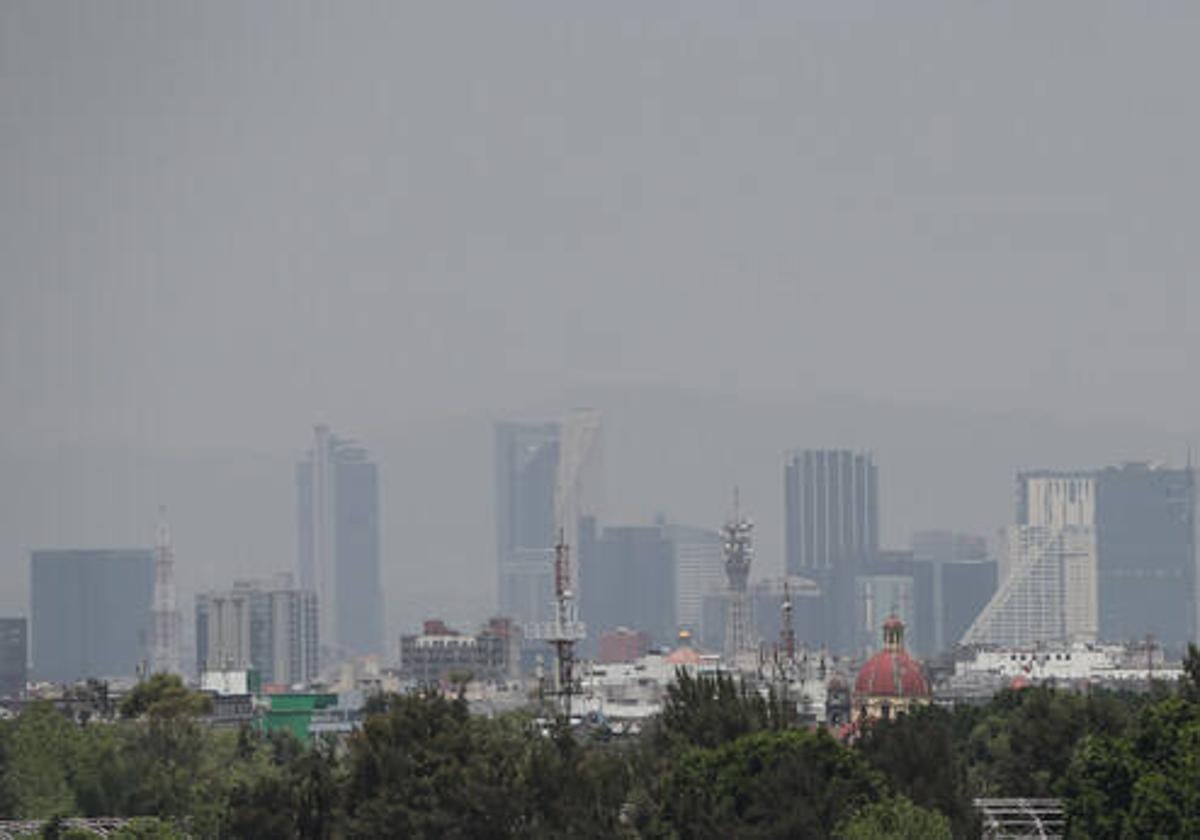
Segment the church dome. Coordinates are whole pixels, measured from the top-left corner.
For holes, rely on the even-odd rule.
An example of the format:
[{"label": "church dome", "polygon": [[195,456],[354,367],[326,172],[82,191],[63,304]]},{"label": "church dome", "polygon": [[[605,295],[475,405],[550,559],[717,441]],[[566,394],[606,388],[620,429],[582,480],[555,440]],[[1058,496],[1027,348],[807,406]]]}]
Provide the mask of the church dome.
[{"label": "church dome", "polygon": [[867,696],[925,698],[930,696],[930,688],[919,662],[911,657],[904,648],[903,642],[904,624],[893,616],[884,623],[884,648],[869,659],[859,672],[855,684],[855,694]]}]

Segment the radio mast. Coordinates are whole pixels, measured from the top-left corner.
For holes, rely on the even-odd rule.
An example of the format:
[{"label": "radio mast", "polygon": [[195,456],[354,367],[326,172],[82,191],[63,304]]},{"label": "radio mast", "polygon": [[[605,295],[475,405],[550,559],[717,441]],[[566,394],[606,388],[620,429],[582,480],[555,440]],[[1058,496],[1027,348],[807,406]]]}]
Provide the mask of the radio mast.
[{"label": "radio mast", "polygon": [[738,494],[735,488],[733,517],[723,525],[725,567],[728,583],[728,608],[726,630],[726,653],[731,662],[736,660],[739,654],[754,649],[751,633],[750,607],[747,591],[748,580],[753,553],[752,542],[753,523],[740,514]]},{"label": "radio mast", "polygon": [[152,643],[150,661],[150,673],[181,674],[180,652],[180,636],[181,620],[178,610],[174,571],[174,558],[165,506],[160,506],[155,548],[153,604]]}]

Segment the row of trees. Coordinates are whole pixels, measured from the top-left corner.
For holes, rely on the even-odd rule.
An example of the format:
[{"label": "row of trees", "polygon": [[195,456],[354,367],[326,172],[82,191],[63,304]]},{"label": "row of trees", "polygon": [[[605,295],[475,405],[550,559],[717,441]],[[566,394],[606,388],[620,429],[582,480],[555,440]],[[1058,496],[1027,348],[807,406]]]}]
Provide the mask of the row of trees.
[{"label": "row of trees", "polygon": [[656,724],[638,739],[601,741],[517,714],[486,718],[469,715],[465,700],[434,695],[385,696],[372,700],[362,729],[343,742],[301,743],[287,734],[210,730],[197,720],[205,702],[170,678],[156,678],[126,699],[123,722],[78,725],[44,702],[29,705],[17,719],[0,724],[0,812],[9,817],[142,816],[158,818],[132,827],[129,836],[286,838],[387,837],[504,838],[514,837],[777,838],[942,838],[979,836],[972,798],[978,796],[1064,797],[1072,838],[1200,837],[1200,692],[1194,679],[1144,695],[1075,694],[1040,688],[1003,692],[986,706],[923,710],[866,728],[857,744],[845,746],[824,731],[797,728],[786,703],[763,697],[726,677],[697,679],[681,673]]}]

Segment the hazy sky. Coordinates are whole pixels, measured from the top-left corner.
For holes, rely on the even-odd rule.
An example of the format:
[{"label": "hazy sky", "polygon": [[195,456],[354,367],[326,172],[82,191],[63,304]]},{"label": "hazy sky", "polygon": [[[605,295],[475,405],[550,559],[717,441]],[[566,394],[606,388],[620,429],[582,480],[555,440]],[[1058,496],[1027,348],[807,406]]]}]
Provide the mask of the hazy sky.
[{"label": "hazy sky", "polygon": [[[479,602],[491,596],[490,419],[633,388],[720,393],[758,405],[798,405],[820,393],[879,404],[1060,424],[1163,430],[1155,446],[1194,438],[1200,394],[1195,386],[1200,122],[1200,5],[1193,2],[1079,3],[502,2],[474,3],[3,3],[0,7],[0,494],[0,568],[23,571],[31,541],[136,540],[162,492],[149,478],[115,489],[137,526],[94,527],[96,505],[62,502],[82,481],[109,484],[90,452],[115,450],[178,464],[158,472],[185,486],[188,463],[218,453],[259,453],[280,474],[265,525],[252,514],[212,551],[236,556],[243,526],[272,529],[270,566],[291,561],[291,464],[318,419],[370,441],[403,440],[385,467],[385,547],[402,525],[395,499],[418,499],[425,481],[460,490],[469,502],[438,514],[438,536],[462,529],[461,566],[482,569]],[[397,462],[448,417],[462,434],[439,438],[448,449],[472,447],[451,478],[435,476],[437,457]],[[60,500],[42,520],[23,485],[42,463],[58,464],[33,497]],[[778,446],[841,444],[836,421],[816,441],[782,433]],[[1084,456],[1136,452],[1140,441],[1115,435]],[[894,532],[937,520],[936,498],[894,525]],[[221,493],[253,502],[263,487],[250,479]],[[1011,496],[1007,460],[994,478],[996,499]],[[676,503],[633,495],[647,517]],[[990,499],[968,524],[1004,521]],[[881,446],[861,423],[848,445]]]}]

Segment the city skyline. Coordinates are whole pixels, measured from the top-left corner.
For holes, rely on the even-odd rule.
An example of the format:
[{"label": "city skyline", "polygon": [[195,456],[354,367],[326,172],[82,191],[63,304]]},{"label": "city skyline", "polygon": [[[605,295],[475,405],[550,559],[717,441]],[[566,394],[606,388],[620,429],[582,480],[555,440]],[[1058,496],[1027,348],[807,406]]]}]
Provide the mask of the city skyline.
[{"label": "city skyline", "polygon": [[1199,122],[1189,107],[1194,10],[1063,4],[1015,15],[982,5],[770,5],[749,15],[703,3],[669,12],[624,0],[595,9],[486,6],[471,18],[440,7],[298,12],[270,0],[252,9],[73,9],[23,2],[0,10],[12,142],[1,157],[0,238],[12,265],[0,287],[0,398],[9,411],[0,435],[0,601],[4,613],[27,610],[30,547],[145,544],[158,504],[171,506],[183,595],[295,562],[291,474],[306,424],[322,420],[367,442],[381,465],[381,588],[395,613],[385,618],[388,639],[429,609],[469,624],[496,602],[493,492],[479,465],[492,462],[489,424],[514,415],[559,416],[575,405],[596,406],[605,417],[610,521],[720,523],[726,488],[739,484],[758,519],[759,568],[784,573],[778,454],[793,446],[871,448],[883,469],[880,542],[901,546],[915,530],[946,527],[991,537],[1010,520],[1012,474],[1038,465],[1059,470],[1147,457],[1182,463],[1189,443],[1200,442],[1200,397],[1186,384],[1198,345],[1190,224]]}]

